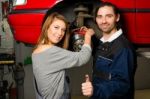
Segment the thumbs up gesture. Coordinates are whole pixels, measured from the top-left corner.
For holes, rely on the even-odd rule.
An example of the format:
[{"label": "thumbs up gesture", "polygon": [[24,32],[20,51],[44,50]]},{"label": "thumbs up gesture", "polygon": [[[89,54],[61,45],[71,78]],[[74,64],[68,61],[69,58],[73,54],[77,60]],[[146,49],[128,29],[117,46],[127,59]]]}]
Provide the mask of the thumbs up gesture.
[{"label": "thumbs up gesture", "polygon": [[85,81],[86,82],[82,83],[82,92],[84,96],[88,96],[89,97],[93,95],[93,87],[89,77],[89,75],[85,75]]}]

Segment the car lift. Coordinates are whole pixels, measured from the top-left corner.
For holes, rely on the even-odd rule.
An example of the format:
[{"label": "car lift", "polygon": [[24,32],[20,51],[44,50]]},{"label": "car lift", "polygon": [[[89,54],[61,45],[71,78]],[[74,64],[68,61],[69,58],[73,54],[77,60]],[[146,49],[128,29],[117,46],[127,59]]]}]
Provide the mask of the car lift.
[{"label": "car lift", "polygon": [[[23,88],[25,74],[24,69],[22,64],[20,63],[17,64],[15,60],[14,48],[13,41],[14,41],[13,38],[9,25],[7,21],[6,14],[7,16],[7,3],[9,3],[5,0],[7,2],[0,2],[0,16],[4,16],[0,18],[0,99],[24,99],[24,86]],[[8,68],[8,73],[11,73],[14,80],[15,81],[16,93],[15,97],[12,97],[11,94],[11,90],[13,83],[13,81],[9,86],[8,81],[9,80],[5,80],[4,77],[6,73],[5,72],[5,68]],[[11,43],[7,43],[9,42]],[[4,46],[6,45],[8,46]],[[6,38],[8,39],[5,39]]]}]

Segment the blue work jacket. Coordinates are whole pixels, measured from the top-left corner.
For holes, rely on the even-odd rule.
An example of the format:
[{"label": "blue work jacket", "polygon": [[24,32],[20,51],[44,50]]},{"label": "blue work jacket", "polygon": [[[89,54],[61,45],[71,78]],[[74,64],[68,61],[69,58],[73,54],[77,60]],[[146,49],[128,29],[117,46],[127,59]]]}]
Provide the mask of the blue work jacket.
[{"label": "blue work jacket", "polygon": [[93,94],[92,99],[134,99],[134,76],[136,68],[136,55],[133,49],[133,48],[127,39],[122,35],[119,36],[119,37],[111,42],[107,42],[103,43],[100,41],[95,49],[93,53],[94,54],[94,58],[93,75],[93,84],[94,90]]}]

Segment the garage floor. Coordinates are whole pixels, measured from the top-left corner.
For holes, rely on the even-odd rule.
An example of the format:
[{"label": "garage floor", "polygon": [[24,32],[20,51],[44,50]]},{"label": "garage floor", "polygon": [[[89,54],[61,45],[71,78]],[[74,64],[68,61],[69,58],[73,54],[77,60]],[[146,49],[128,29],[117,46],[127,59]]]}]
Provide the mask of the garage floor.
[{"label": "garage floor", "polygon": [[137,90],[135,94],[135,99],[150,99],[150,89],[147,89],[143,90]]},{"label": "garage floor", "polygon": [[[136,90],[135,95],[135,99],[150,99],[150,89],[147,89],[143,90]],[[88,97],[80,96],[73,96],[72,99],[88,99]]]}]

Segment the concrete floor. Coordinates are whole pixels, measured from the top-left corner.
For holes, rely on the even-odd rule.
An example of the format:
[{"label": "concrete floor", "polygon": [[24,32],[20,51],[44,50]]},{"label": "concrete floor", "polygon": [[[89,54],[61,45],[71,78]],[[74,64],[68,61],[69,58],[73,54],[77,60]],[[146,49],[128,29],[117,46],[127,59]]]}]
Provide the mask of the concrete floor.
[{"label": "concrete floor", "polygon": [[[146,89],[142,90],[136,90],[135,93],[135,99],[150,99],[150,89]],[[72,96],[72,99],[90,99],[88,97],[82,96]]]},{"label": "concrete floor", "polygon": [[150,89],[146,89],[142,90],[136,90],[135,95],[135,99],[150,99]]}]

